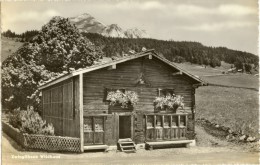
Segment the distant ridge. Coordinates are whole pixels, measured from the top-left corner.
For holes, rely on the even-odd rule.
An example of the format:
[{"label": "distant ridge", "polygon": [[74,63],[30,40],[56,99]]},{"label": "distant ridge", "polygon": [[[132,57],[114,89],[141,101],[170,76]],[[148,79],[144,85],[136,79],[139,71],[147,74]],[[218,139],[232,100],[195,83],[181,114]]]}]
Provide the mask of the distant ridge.
[{"label": "distant ridge", "polygon": [[116,24],[106,25],[95,19],[94,17],[87,13],[86,13],[73,17],[69,18],[70,22],[71,22],[82,32],[97,33],[107,37],[111,37],[130,38],[149,38],[149,36],[146,32],[145,30],[141,30],[137,28],[135,28],[124,30]]}]

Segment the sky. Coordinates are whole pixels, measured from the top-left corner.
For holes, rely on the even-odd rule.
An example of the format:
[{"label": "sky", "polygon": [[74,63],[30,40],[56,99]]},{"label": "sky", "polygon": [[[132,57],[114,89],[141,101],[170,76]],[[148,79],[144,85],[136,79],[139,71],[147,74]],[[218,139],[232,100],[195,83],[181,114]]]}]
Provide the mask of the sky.
[{"label": "sky", "polygon": [[222,46],[232,49],[246,51],[258,55],[258,26],[259,22],[258,11],[258,4],[257,0],[95,0],[67,1],[69,0],[57,1],[58,0],[49,2],[45,1],[31,2],[26,1],[6,2],[2,2],[1,7],[1,23],[2,31],[9,29],[17,33],[21,33],[27,30],[38,30],[54,16],[73,17],[84,13],[88,13],[106,25],[113,24],[117,24],[124,29],[132,28],[136,27],[140,29],[144,29],[149,34],[151,38],[167,40],[182,41],[193,41],[200,42],[204,45],[213,47]]}]

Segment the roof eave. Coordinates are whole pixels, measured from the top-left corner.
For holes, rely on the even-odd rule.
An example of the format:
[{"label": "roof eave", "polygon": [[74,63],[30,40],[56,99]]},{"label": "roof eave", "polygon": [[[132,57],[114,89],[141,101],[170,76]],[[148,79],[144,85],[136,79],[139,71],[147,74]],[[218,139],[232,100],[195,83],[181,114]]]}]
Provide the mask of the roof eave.
[{"label": "roof eave", "polygon": [[148,55],[152,52],[154,52],[154,49],[151,49],[144,52],[138,53],[133,56],[130,56],[127,58],[120,59],[116,61],[108,63],[102,63],[98,65],[96,65],[92,67],[87,68],[75,71],[74,71],[70,73],[57,78],[40,86],[38,89],[41,90],[48,87],[58,83],[75,76],[89,72],[99,69],[103,68],[116,64],[124,62],[130,60],[134,59]]},{"label": "roof eave", "polygon": [[207,84],[206,82],[198,77],[197,77],[194,75],[184,70],[176,65],[165,58],[161,57],[154,52],[154,56],[158,58],[166,63],[180,71],[185,74],[189,77],[190,77],[199,83],[203,84],[201,85],[202,87],[204,83],[204,85]]}]

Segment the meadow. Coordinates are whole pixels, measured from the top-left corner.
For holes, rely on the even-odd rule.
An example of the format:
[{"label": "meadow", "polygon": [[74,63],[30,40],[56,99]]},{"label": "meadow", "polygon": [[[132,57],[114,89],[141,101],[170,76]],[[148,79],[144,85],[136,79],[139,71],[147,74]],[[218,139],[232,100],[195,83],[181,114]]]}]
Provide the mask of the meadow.
[{"label": "meadow", "polygon": [[178,66],[184,69],[185,70],[189,71],[191,73],[200,77],[211,75],[221,75],[224,70],[224,72],[227,71],[229,68],[230,70],[231,64],[228,64],[224,62],[221,62],[221,66],[219,67],[211,68],[213,67],[207,66],[206,67],[201,65],[196,64],[192,64],[188,62],[184,62],[186,63],[174,63]]},{"label": "meadow", "polygon": [[23,43],[22,42],[18,42],[14,39],[6,38],[7,37],[2,37],[1,40],[1,45],[2,43],[1,47],[2,51],[1,49],[1,62],[3,62],[8,56],[17,51],[17,49],[21,46],[22,46]]},{"label": "meadow", "polygon": [[208,76],[200,77],[204,80],[211,84],[215,84],[234,87],[250,88],[258,90],[259,86],[259,82],[258,81],[259,78],[260,77],[251,75],[238,73],[236,74],[227,75],[217,76]]},{"label": "meadow", "polygon": [[258,92],[253,90],[244,89],[238,88],[220,87],[210,86],[204,86],[206,87],[201,87],[197,89],[196,94],[196,119],[202,118],[206,119],[214,123],[227,127],[231,128],[232,131],[243,133],[252,136],[258,137],[259,119],[259,111]]},{"label": "meadow", "polygon": [[218,85],[234,87],[251,88],[258,90],[259,86],[259,80],[258,82],[259,77],[257,76],[252,75],[243,73],[236,73],[222,74],[222,72],[226,72],[230,67],[232,65],[222,62],[220,67],[212,68],[207,66],[206,68],[200,65],[193,64],[187,63],[175,64],[177,65],[185,70],[186,70],[193,74],[198,76],[202,79],[210,84],[214,84]]},{"label": "meadow", "polygon": [[[209,86],[199,87],[196,91],[196,119],[203,118],[208,120],[219,125],[231,128],[232,131],[243,133],[252,136],[259,137],[258,131],[259,129],[259,96],[258,92],[259,84],[259,77],[257,76],[247,74],[239,73],[222,74],[223,71],[227,71],[230,67],[230,64],[222,63],[222,66],[217,68],[205,67],[198,65],[186,63],[177,64],[177,65],[190,72],[198,76],[202,79],[209,83]],[[217,86],[211,86],[211,84],[221,85],[223,87]],[[251,88],[254,90],[248,89],[244,88]]]}]

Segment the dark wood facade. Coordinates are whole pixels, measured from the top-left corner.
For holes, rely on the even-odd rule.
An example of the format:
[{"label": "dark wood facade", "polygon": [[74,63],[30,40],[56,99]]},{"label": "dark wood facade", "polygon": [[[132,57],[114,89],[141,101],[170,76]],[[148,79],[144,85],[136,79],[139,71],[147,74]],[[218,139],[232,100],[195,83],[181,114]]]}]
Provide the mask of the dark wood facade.
[{"label": "dark wood facade", "polygon": [[42,100],[43,108],[42,115],[45,120],[49,123],[52,123],[55,129],[55,135],[73,137],[79,137],[80,133],[79,128],[80,130],[80,123],[78,122],[80,117],[79,114],[79,93],[77,89],[79,88],[79,78],[75,77],[65,81],[52,86],[43,90],[42,93]]},{"label": "dark wood facade", "polygon": [[[125,138],[131,138],[137,143],[142,143],[145,141],[158,141],[188,139],[194,139],[194,123],[195,85],[201,82],[185,74],[177,74],[179,70],[166,63],[156,56],[149,54],[137,58],[114,64],[117,67],[105,67],[77,75],[55,84],[42,89],[43,95],[43,116],[47,121],[53,123],[56,135],[78,137],[83,138],[84,145],[96,145],[101,144],[116,145],[118,139]],[[175,94],[184,96],[185,108],[174,113],[161,113],[156,111],[153,102],[160,90],[171,89]],[[124,109],[119,106],[110,106],[106,99],[107,91],[112,89],[114,90],[121,89],[135,91],[139,97],[139,103],[134,107]],[[141,77],[144,81],[143,85],[139,83]],[[82,109],[82,114],[79,113]]]}]

